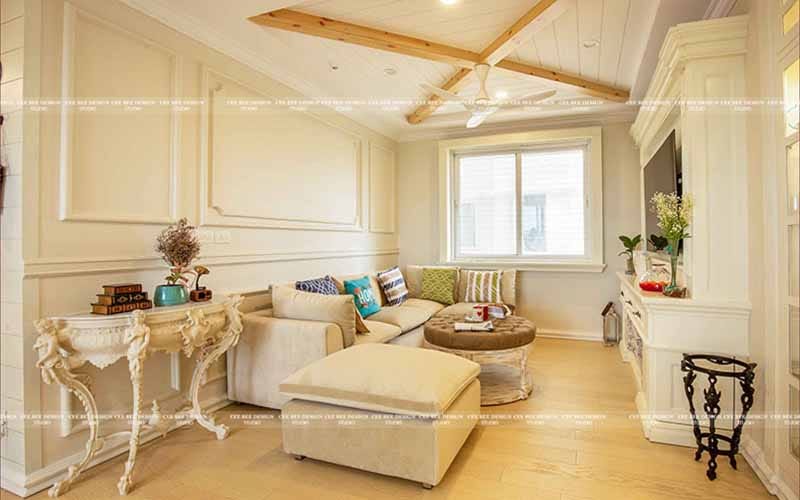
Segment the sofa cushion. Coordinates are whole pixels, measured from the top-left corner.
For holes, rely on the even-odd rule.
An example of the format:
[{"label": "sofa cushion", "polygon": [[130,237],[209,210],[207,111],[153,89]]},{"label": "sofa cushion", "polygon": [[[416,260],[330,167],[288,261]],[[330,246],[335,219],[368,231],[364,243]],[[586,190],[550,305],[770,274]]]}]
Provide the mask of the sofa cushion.
[{"label": "sofa cushion", "polygon": [[324,276],[324,277],[305,280],[295,282],[295,289],[298,290],[313,293],[317,293],[327,295],[336,295],[339,293],[335,281],[329,276]]},{"label": "sofa cushion", "polygon": [[382,308],[378,313],[370,316],[370,320],[386,323],[399,327],[403,333],[411,330],[427,321],[433,315],[424,309],[403,304],[399,306],[394,306]]},{"label": "sofa cushion", "polygon": [[481,369],[478,364],[460,357],[432,350],[392,345],[371,343],[350,347],[314,362],[285,379],[280,386],[281,393],[294,398],[360,409],[406,415],[438,417],[448,410],[451,404],[479,375]]},{"label": "sofa cushion", "polygon": [[333,279],[336,284],[340,294],[345,294],[344,282],[350,280],[362,278],[366,275],[368,276],[374,294],[380,306],[384,306],[386,302],[382,289],[377,279],[375,274],[358,273],[360,274],[354,274],[333,276]]},{"label": "sofa cushion", "polygon": [[[500,289],[502,302],[507,305],[514,307],[516,306],[516,281],[517,273],[516,269],[503,269],[501,280]],[[466,297],[466,289],[467,283],[466,276],[467,270],[463,269],[459,271],[457,302],[467,302]]]},{"label": "sofa cushion", "polygon": [[423,299],[413,298],[405,301],[403,305],[422,309],[429,313],[432,316],[442,310],[445,306],[437,302],[429,300]]},{"label": "sofa cushion", "polygon": [[465,282],[465,301],[470,302],[480,302],[497,303],[502,302],[501,293],[501,279],[503,272],[502,270],[488,271],[483,271],[467,270],[462,276]]},{"label": "sofa cushion", "polygon": [[474,306],[478,303],[459,302],[444,308],[438,313],[444,315],[446,314],[457,315],[461,316],[472,315]]},{"label": "sofa cushion", "polygon": [[377,321],[363,320],[370,332],[368,335],[358,335],[355,340],[355,345],[367,343],[385,343],[401,335],[402,333],[401,329],[397,326],[387,323]]},{"label": "sofa cushion", "polygon": [[381,307],[373,289],[367,276],[358,279],[344,281],[346,293],[352,295],[354,299],[355,306],[362,318],[366,318],[379,311]]},{"label": "sofa cushion", "polygon": [[404,275],[410,298],[419,298],[422,291],[422,274],[424,268],[434,268],[453,269],[458,271],[459,267],[449,266],[430,266],[408,265],[407,264]]},{"label": "sofa cushion", "polygon": [[381,286],[388,305],[398,305],[404,302],[408,297],[408,292],[404,278],[398,266],[395,266],[382,272],[378,272],[376,278]]},{"label": "sofa cushion", "polygon": [[295,290],[287,286],[277,286],[272,289],[273,317],[291,319],[330,322],[338,325],[342,331],[344,347],[348,347],[354,343],[356,334],[356,312],[353,302],[353,297],[349,295],[325,295]]},{"label": "sofa cushion", "polygon": [[422,275],[422,289],[419,298],[436,301],[446,305],[454,304],[455,300],[455,295],[457,291],[457,285],[458,271],[454,269],[434,268],[424,268]]}]

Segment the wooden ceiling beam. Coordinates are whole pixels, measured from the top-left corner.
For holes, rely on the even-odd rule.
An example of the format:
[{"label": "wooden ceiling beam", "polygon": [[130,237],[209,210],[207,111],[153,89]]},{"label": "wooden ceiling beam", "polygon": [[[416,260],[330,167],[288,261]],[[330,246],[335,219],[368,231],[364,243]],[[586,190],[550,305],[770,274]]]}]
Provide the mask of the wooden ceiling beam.
[{"label": "wooden ceiling beam", "polygon": [[301,33],[344,42],[450,64],[471,69],[477,63],[481,61],[480,54],[473,52],[429,41],[345,22],[286,9],[282,9],[250,17],[250,21],[263,26]]},{"label": "wooden ceiling beam", "polygon": [[584,92],[597,97],[617,102],[626,102],[629,98],[629,92],[621,89],[584,79],[578,76],[568,74],[563,72],[551,70],[519,62],[504,59],[496,64],[496,67],[515,72],[524,74],[557,82],[582,89]]},{"label": "wooden ceiling beam", "polygon": [[[529,35],[533,25],[555,17],[568,8],[576,0],[541,0],[482,51],[478,53],[426,40],[287,9],[282,9],[253,16],[249,20],[262,26],[300,33],[454,65],[461,68],[440,88],[456,93],[476,64],[485,62],[500,68],[580,88],[592,95],[614,101],[626,101],[629,95],[626,91],[568,74],[506,59],[507,55],[525,38]],[[443,102],[438,96],[430,96],[427,103],[422,105],[406,117],[408,122],[414,124],[419,123],[432,114]]]}]

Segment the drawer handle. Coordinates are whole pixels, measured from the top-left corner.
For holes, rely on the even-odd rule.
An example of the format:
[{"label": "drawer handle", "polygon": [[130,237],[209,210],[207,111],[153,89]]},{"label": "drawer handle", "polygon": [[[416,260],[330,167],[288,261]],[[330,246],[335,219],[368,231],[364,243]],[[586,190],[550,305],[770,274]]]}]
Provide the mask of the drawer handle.
[{"label": "drawer handle", "polygon": [[624,301],[629,305],[631,306],[633,305],[631,301],[629,300]]},{"label": "drawer handle", "polygon": [[637,311],[632,311],[632,314],[638,317],[639,318],[641,318],[641,313]]},{"label": "drawer handle", "polygon": [[620,291],[620,296],[625,297],[624,291]]}]

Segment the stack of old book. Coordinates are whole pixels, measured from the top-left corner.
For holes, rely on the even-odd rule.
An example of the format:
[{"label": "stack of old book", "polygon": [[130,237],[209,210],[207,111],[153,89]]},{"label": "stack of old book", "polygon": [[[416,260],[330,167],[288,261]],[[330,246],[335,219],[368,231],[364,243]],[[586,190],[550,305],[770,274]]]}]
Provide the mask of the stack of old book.
[{"label": "stack of old book", "polygon": [[96,314],[109,315],[128,312],[141,309],[149,309],[153,306],[152,301],[148,300],[147,292],[142,292],[142,284],[128,283],[103,285],[103,294],[97,294],[97,303],[92,303],[92,313]]}]

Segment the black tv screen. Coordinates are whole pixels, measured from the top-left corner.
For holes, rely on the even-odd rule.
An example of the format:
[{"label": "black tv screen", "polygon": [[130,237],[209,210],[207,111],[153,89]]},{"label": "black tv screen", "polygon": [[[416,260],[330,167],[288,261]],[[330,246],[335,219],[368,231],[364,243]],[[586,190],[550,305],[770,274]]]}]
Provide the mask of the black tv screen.
[{"label": "black tv screen", "polygon": [[644,169],[644,200],[646,212],[645,228],[646,232],[642,239],[649,240],[650,235],[655,234],[661,236],[661,231],[657,224],[657,216],[652,212],[650,201],[656,192],[672,193],[677,192],[681,196],[679,155],[676,146],[676,135],[674,129],[655,154],[650,160]]}]

